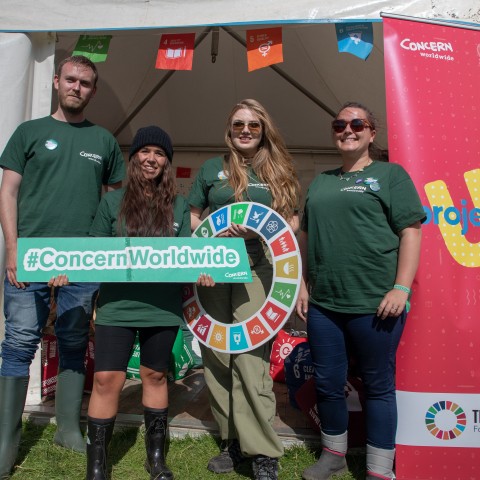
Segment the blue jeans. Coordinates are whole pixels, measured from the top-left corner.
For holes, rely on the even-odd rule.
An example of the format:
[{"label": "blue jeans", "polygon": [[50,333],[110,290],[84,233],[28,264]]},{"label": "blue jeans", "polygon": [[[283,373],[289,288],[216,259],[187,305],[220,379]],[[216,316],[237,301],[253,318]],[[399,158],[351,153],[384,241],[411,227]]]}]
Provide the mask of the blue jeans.
[{"label": "blue jeans", "polygon": [[[24,289],[18,289],[5,279],[4,290],[5,338],[2,343],[1,350],[2,361],[1,376],[28,376],[31,363],[34,357],[42,336],[42,330],[45,326],[50,312],[50,306],[51,288],[45,283],[31,283]],[[57,306],[57,318],[55,324],[55,332],[58,342],[60,369],[70,369],[81,373],[85,371],[84,363],[86,348],[88,343],[89,323],[92,316],[94,302],[99,285],[98,283],[73,283],[67,286],[55,288],[54,295]]]},{"label": "blue jeans", "polygon": [[374,314],[347,314],[326,310],[310,303],[308,312],[307,327],[308,339],[315,371],[314,375],[317,395],[317,403],[322,429],[327,435],[339,435],[348,430],[348,413],[344,387],[346,383],[350,352],[355,357],[364,383],[367,444],[378,448],[389,449],[395,448],[395,439],[397,424],[397,413],[395,389],[395,375],[396,353],[404,327],[406,318],[405,312],[398,318],[388,317],[383,321]]}]

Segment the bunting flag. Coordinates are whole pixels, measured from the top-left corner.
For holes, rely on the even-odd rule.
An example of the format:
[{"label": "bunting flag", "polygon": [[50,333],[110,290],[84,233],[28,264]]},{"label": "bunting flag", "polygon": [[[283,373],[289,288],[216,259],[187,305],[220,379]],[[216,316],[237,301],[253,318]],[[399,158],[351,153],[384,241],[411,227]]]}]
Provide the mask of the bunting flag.
[{"label": "bunting flag", "polygon": [[385,69],[389,157],[390,161],[401,164],[410,174],[420,195],[426,216],[422,229],[422,248],[419,267],[413,287],[412,304],[397,356],[397,375],[396,380],[398,415],[396,473],[398,480],[463,480],[479,478],[480,446],[480,172],[479,164],[480,81],[480,29],[455,23],[449,25],[407,18],[384,18]]},{"label": "bunting flag", "polygon": [[280,27],[265,29],[247,30],[247,51],[248,71],[250,72],[254,70],[266,67],[270,65],[283,62],[282,28]]},{"label": "bunting flag", "polygon": [[110,35],[95,36],[91,35],[81,35],[76,45],[72,55],[83,55],[90,59],[91,61],[96,63],[105,62],[107,57],[109,47],[112,36]]},{"label": "bunting flag", "polygon": [[194,46],[195,40],[195,33],[187,33],[183,34],[163,34],[161,37],[155,68],[157,69],[172,70],[192,70]]},{"label": "bunting flag", "polygon": [[341,23],[335,24],[338,46],[338,51],[341,52],[349,53],[362,59],[366,60],[370,54],[373,48],[373,29],[371,21],[364,23]]}]

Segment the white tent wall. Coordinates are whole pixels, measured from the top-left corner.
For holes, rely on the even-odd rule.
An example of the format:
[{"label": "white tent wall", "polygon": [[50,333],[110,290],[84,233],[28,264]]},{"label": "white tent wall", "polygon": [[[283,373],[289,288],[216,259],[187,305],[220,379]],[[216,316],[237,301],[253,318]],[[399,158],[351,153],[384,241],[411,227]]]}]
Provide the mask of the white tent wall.
[{"label": "white tent wall", "polygon": [[[374,1],[338,0],[334,3],[320,0],[246,0],[240,4],[224,0],[84,0],[77,6],[69,0],[2,0],[0,15],[0,38],[0,63],[2,70],[0,81],[0,153],[16,126],[24,120],[48,115],[52,107],[52,82],[54,63],[71,54],[79,34],[109,34],[113,36],[107,62],[98,64],[100,76],[98,95],[87,108],[89,119],[115,132],[121,145],[127,149],[136,128],[155,122],[171,133],[176,147],[174,166],[198,167],[204,159],[222,151],[224,122],[232,105],[242,98],[253,97],[264,103],[279,125],[294,156],[302,185],[306,186],[316,173],[337,163],[335,153],[330,148],[328,123],[331,115],[269,68],[247,73],[245,48],[220,27],[220,53],[215,63],[211,63],[210,40],[208,36],[196,49],[192,72],[176,72],[124,128],[120,128],[166,73],[153,67],[161,33],[200,32],[208,25],[229,25],[243,39],[247,29],[277,25],[283,28],[284,62],[278,66],[331,109],[335,110],[346,100],[361,100],[376,112],[381,123],[385,121],[385,97],[381,12],[430,18],[440,18],[480,22],[480,6],[478,0],[438,0],[380,0]],[[374,22],[374,49],[367,61],[337,51],[334,22],[370,20]],[[32,368],[29,404],[40,403],[40,364],[38,356]],[[379,133],[379,145],[387,149],[386,129]],[[4,269],[3,236],[0,242],[0,266]]]},{"label": "white tent wall", "polygon": [[[19,124],[28,119],[41,117],[49,114],[51,109],[52,72],[54,63],[55,43],[55,37],[52,33],[12,34],[0,33],[0,62],[2,74],[0,82],[0,103],[1,107],[0,122],[0,151],[2,151],[8,139]],[[40,393],[41,381],[39,373],[41,368],[40,353],[38,352],[32,366],[32,374],[27,397],[27,404],[38,404],[41,398]],[[4,337],[3,298],[3,280],[0,289],[0,340]],[[1,235],[0,244],[0,271],[4,272],[5,260],[4,254],[5,248],[3,235]],[[0,170],[0,180],[4,171]]]}]

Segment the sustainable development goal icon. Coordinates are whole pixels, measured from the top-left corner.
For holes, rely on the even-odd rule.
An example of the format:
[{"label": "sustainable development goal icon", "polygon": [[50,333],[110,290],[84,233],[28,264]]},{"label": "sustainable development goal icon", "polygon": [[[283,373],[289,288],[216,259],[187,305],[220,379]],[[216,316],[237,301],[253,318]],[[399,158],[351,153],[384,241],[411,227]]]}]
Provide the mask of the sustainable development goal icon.
[{"label": "sustainable development goal icon", "polygon": [[256,313],[239,323],[225,324],[209,315],[201,304],[195,284],[184,286],[183,311],[185,320],[193,334],[206,346],[218,351],[228,353],[239,353],[248,351],[258,347],[273,338],[286,322],[294,309],[298,295],[302,274],[300,255],[295,235],[288,223],[277,213],[267,206],[253,202],[242,202],[229,205],[210,214],[194,231],[193,236],[207,238],[216,236],[228,229],[231,223],[240,224],[257,233],[268,246],[272,257],[273,273],[271,288],[264,303]]},{"label": "sustainable development goal icon", "polygon": [[431,434],[435,437],[442,440],[451,440],[460,436],[465,429],[467,421],[465,412],[459,405],[451,401],[439,401],[431,406],[427,411],[425,417],[425,421],[426,427]]}]

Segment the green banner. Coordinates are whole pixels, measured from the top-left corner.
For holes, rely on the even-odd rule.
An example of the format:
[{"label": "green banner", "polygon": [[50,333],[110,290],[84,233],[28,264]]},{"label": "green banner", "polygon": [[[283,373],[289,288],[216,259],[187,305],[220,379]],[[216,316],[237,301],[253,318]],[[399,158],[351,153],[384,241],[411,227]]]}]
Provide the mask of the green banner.
[{"label": "green banner", "polygon": [[92,61],[97,63],[106,61],[110,42],[112,37],[111,35],[96,36],[88,35],[81,35],[76,45],[72,55],[84,55]]},{"label": "green banner", "polygon": [[84,237],[80,238],[18,238],[17,279],[22,282],[47,282],[54,276],[65,273],[71,282],[196,282],[200,273],[209,273],[216,282],[247,283],[252,281],[251,273],[244,241],[240,238],[195,238],[185,237],[165,238]]}]

